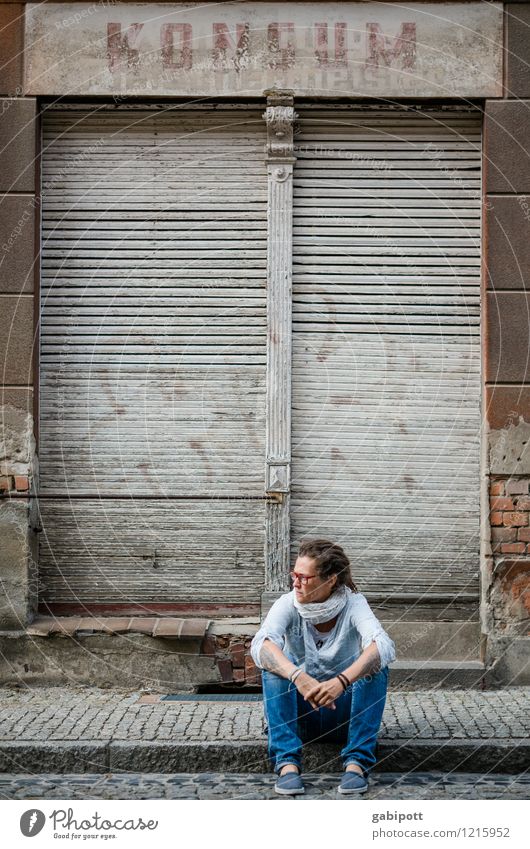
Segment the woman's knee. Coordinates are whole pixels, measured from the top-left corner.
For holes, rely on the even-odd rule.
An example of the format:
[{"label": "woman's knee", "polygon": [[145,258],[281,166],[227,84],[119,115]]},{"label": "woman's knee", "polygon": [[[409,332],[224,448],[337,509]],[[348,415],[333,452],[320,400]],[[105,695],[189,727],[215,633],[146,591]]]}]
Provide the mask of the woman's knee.
[{"label": "woman's knee", "polygon": [[290,682],[275,673],[266,670],[262,670],[262,685],[263,689],[281,691],[287,691],[289,687]]}]

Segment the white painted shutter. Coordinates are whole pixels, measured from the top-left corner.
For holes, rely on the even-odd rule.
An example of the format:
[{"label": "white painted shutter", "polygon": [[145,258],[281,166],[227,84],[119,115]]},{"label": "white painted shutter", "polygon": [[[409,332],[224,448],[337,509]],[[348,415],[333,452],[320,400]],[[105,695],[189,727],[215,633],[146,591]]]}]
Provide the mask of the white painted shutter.
[{"label": "white painted shutter", "polygon": [[266,251],[267,195],[262,108],[232,106],[195,109],[165,108],[48,110],[43,120],[43,228],[40,418],[40,484],[43,527],[40,556],[41,597],[47,603],[144,603],[157,602],[258,603],[263,581],[264,422],[266,349]]},{"label": "white painted shutter", "polygon": [[361,589],[377,595],[477,595],[479,559],[480,324],[480,264],[481,124],[479,111],[364,107],[296,107],[300,117],[295,141],[293,321],[293,456],[292,541],[294,550],[303,536],[323,536],[341,542],[350,554]]}]

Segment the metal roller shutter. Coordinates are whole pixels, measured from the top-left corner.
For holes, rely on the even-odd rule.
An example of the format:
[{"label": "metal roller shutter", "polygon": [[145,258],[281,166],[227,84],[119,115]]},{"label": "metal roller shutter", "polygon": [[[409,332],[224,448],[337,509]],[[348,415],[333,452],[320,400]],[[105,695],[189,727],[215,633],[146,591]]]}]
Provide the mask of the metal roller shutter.
[{"label": "metal roller shutter", "polygon": [[299,122],[295,140],[293,314],[293,445],[292,542],[295,547],[301,537],[319,535],[339,540],[351,554],[355,573],[363,590],[373,594],[478,595],[479,540],[481,115],[477,110],[455,109],[316,107],[297,107]]},{"label": "metal roller shutter", "polygon": [[165,108],[48,110],[43,119],[43,219],[40,420],[40,481],[42,524],[40,559],[41,599],[47,603],[140,603],[161,602],[258,603],[263,573],[267,196],[262,109],[238,105],[202,109]]}]

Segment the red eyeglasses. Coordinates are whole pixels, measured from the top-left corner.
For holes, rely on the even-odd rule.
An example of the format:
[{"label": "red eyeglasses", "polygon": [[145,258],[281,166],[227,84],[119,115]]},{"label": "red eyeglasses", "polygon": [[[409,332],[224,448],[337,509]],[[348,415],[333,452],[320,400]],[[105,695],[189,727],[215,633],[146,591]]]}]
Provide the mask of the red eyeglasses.
[{"label": "red eyeglasses", "polygon": [[306,585],[309,581],[317,577],[317,575],[311,576],[306,576],[300,573],[294,571],[290,571],[290,576],[293,582],[298,579],[302,585]]}]

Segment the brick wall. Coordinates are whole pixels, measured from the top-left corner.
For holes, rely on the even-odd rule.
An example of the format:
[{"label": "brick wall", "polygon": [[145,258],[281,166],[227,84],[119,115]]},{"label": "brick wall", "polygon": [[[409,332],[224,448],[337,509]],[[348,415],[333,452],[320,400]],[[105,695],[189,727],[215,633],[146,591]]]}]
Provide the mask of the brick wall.
[{"label": "brick wall", "polygon": [[242,686],[253,687],[260,686],[261,682],[260,670],[256,667],[250,655],[251,638],[244,638],[240,636],[227,634],[221,636],[207,635],[202,644],[201,653],[216,658],[216,662],[223,684],[238,684]]},{"label": "brick wall", "polygon": [[485,309],[484,316],[485,370],[485,414],[487,426],[491,549],[487,553],[483,578],[485,608],[484,627],[488,634],[487,661],[496,665],[500,681],[526,683],[520,659],[527,650],[521,639],[529,634],[530,618],[530,2],[505,3],[504,95],[501,99],[486,101],[484,136],[485,233],[484,256]]},{"label": "brick wall", "polygon": [[24,3],[0,3],[0,184],[0,359],[2,366],[0,377],[0,491],[4,497],[0,499],[0,629],[18,629],[30,622],[36,605],[36,541],[31,529],[31,499],[26,498],[34,469],[33,403],[36,318],[34,307],[34,284],[36,263],[35,224],[38,202],[36,187],[38,170],[36,164],[37,147],[36,99],[23,97],[23,49]]},{"label": "brick wall", "polygon": [[530,477],[520,478],[507,478],[492,476],[490,484],[490,518],[492,553],[496,555],[530,555]]},{"label": "brick wall", "polygon": [[14,493],[24,493],[29,492],[30,485],[28,476],[17,475],[0,476],[0,496],[5,496]]}]

